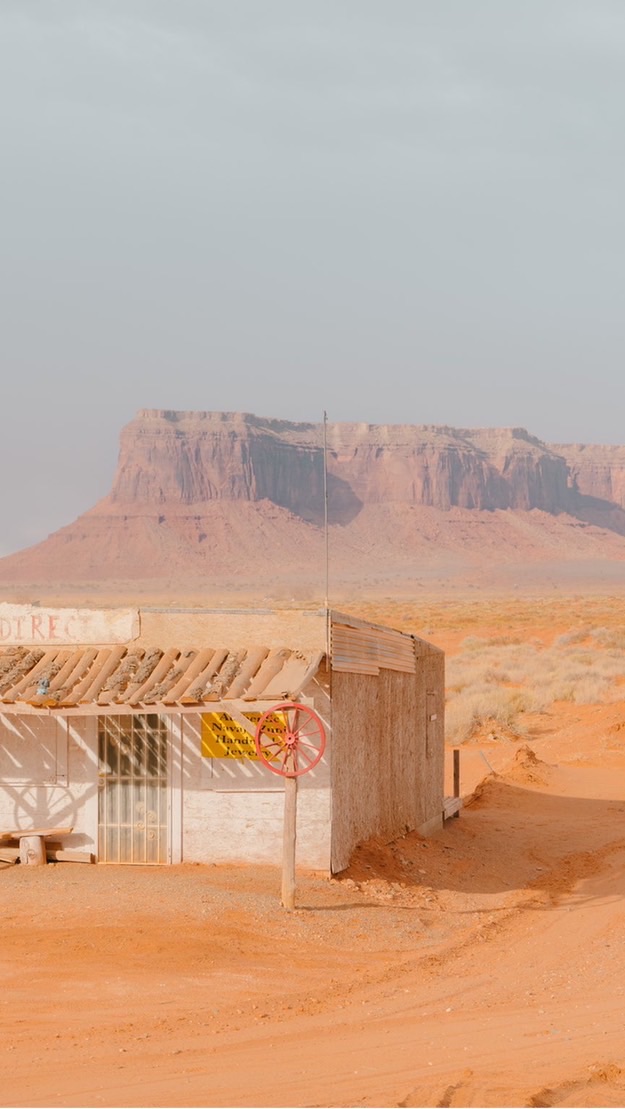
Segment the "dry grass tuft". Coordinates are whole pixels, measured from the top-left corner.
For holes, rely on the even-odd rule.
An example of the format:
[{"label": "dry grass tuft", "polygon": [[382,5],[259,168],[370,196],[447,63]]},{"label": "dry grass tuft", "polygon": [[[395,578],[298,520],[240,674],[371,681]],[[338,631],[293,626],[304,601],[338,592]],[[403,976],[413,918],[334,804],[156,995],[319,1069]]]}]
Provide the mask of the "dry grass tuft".
[{"label": "dry grass tuft", "polygon": [[449,659],[447,669],[446,735],[450,742],[461,744],[485,726],[502,729],[514,736],[524,735],[523,714],[545,712],[558,700],[584,704],[610,703],[622,699],[625,676],[625,632],[618,628],[584,628],[574,629],[557,637],[550,647],[535,640],[521,641],[515,637],[500,636],[494,639],[469,636],[463,641],[461,653]]}]

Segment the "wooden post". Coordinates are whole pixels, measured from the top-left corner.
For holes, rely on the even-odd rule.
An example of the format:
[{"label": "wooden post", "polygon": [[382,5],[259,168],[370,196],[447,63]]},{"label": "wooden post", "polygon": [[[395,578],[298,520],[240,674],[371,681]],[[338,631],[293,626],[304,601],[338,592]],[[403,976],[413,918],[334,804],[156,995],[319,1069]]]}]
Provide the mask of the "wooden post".
[{"label": "wooden post", "polygon": [[[459,799],[460,795],[460,750],[456,747],[453,752],[453,779],[454,797]],[[459,810],[454,813],[454,817],[459,818]]]},{"label": "wooden post", "polygon": [[296,839],[297,777],[285,777],[284,804],[283,849],[282,882],[282,905],[289,910],[293,910],[295,901],[295,873]]},{"label": "wooden post", "polygon": [[39,865],[44,865],[47,863],[45,842],[44,836],[31,835],[33,836],[22,836],[19,841],[20,859],[20,864]]}]

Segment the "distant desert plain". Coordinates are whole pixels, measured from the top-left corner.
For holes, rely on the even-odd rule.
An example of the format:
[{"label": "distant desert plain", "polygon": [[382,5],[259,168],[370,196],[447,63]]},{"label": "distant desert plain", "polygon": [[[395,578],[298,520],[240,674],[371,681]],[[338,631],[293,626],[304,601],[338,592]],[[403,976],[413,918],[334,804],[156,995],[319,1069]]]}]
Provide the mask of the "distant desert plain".
[{"label": "distant desert plain", "polygon": [[[460,749],[462,811],[438,835],[362,843],[347,870],[332,879],[299,871],[295,912],[279,907],[279,867],[186,865],[158,868],[80,866],[8,867],[0,872],[3,904],[1,1106],[624,1106],[625,1099],[625,447],[548,447],[525,432],[329,424],[324,456],[323,428],[238,414],[146,412],[123,430],[118,471],[108,499],[37,546],[0,561],[0,598],[15,601],[214,607],[319,607],[328,585],[333,607],[425,637],[446,651],[447,794],[452,793],[451,752]],[[324,463],[328,490],[329,580],[325,582]]]}]

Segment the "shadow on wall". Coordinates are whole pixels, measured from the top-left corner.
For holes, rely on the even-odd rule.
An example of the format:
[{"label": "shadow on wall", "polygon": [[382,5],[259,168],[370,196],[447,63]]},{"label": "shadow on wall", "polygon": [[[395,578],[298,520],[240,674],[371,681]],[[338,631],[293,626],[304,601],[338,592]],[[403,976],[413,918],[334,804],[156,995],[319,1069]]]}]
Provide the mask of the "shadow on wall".
[{"label": "shadow on wall", "polygon": [[[79,797],[68,787],[56,784],[24,783],[11,783],[4,780],[0,784],[0,789],[4,795],[2,807],[5,813],[10,808],[11,818],[3,814],[0,832],[10,832],[43,826],[56,828],[75,827],[81,823],[85,805],[97,792],[97,784],[83,788]],[[94,851],[94,845],[91,837],[81,832],[63,836],[62,845],[64,849]]]}]

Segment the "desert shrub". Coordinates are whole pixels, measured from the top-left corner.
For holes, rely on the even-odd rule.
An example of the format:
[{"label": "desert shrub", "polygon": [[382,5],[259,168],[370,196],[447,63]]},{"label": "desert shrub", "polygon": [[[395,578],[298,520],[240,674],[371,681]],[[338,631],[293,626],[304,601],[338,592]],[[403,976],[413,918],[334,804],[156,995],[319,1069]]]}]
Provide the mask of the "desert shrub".
[{"label": "desert shrub", "polygon": [[488,657],[476,657],[472,655],[467,658],[460,656],[449,661],[447,668],[447,677],[448,687],[458,692],[467,687],[473,688],[479,684],[496,684],[508,677],[501,671],[497,671],[491,664]]},{"label": "desert shrub", "polygon": [[480,719],[471,697],[456,698],[449,703],[446,709],[445,720],[446,737],[450,742],[458,744],[463,742],[475,732],[479,726]]},{"label": "desert shrub", "polygon": [[571,663],[580,666],[590,666],[596,661],[597,655],[596,651],[586,649],[582,651],[578,649],[570,649],[564,652],[564,657]]},{"label": "desert shrub", "polygon": [[577,704],[591,704],[608,703],[613,700],[617,694],[609,681],[595,674],[589,674],[577,681],[574,686],[572,699]]},{"label": "desert shrub", "polygon": [[592,630],[590,634],[596,642],[606,647],[625,649],[625,628],[615,628],[599,627]]},{"label": "desert shrub", "polygon": [[554,641],[554,646],[561,647],[582,642],[588,639],[591,634],[591,630],[588,626],[575,629],[572,629],[556,637]]},{"label": "desert shrub", "polygon": [[[557,638],[549,648],[536,641],[523,643],[500,636],[496,641],[472,636],[463,641],[461,653],[447,661],[447,735],[455,742],[461,742],[490,721],[514,734],[521,734],[523,727],[520,717],[525,713],[546,712],[557,700],[586,704],[608,703],[622,698],[625,678],[625,636],[616,629],[593,629],[578,629]],[[579,646],[590,638],[597,647]]]},{"label": "desert shrub", "polygon": [[592,672],[609,679],[616,679],[625,676],[625,652],[597,652],[591,666]]},{"label": "desert shrub", "polygon": [[523,641],[518,636],[504,635],[492,637],[488,642],[493,646],[507,646],[522,645]]},{"label": "desert shrub", "polygon": [[484,672],[484,681],[485,681],[491,684],[507,684],[511,682],[510,676],[506,670],[494,667],[488,667]]},{"label": "desert shrub", "polygon": [[473,646],[467,655],[463,653],[450,659],[447,664],[448,686],[458,692],[467,687],[472,687],[478,682],[486,682],[490,684],[522,684],[528,669],[533,666],[538,653],[535,647],[512,645],[506,648],[498,648],[486,647],[478,653]]},{"label": "desert shrub", "polygon": [[576,681],[563,675],[553,675],[550,680],[545,682],[535,691],[536,703],[541,703],[541,708],[536,709],[536,711],[545,712],[557,701],[570,702],[574,701],[574,696]]},{"label": "desert shrub", "polygon": [[489,644],[488,640],[482,637],[470,636],[466,636],[460,645],[464,651],[473,651],[480,650]]},{"label": "desert shrub", "polygon": [[482,726],[491,724],[517,735],[524,733],[518,722],[518,715],[525,710],[523,694],[516,691],[490,688],[486,687],[451,700],[446,710],[446,731],[449,739],[457,743],[461,743],[468,739]]}]

